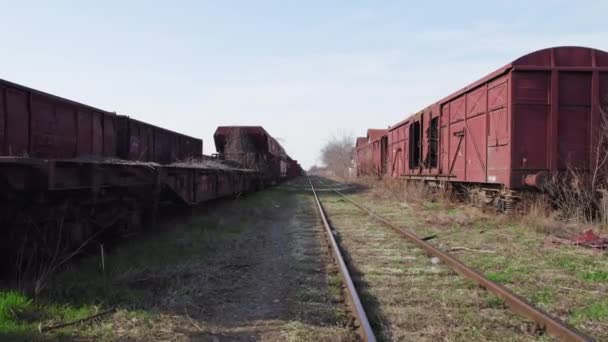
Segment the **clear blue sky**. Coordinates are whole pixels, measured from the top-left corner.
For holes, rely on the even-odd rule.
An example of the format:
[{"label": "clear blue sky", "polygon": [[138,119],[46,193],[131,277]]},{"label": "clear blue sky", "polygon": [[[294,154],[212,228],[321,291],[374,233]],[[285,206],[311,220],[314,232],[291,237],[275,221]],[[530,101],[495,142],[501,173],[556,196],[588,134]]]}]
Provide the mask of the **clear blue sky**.
[{"label": "clear blue sky", "polygon": [[385,127],[527,52],[556,45],[582,45],[608,50],[608,1],[444,1],[331,1],[107,1],[3,1],[0,13],[3,35],[0,51],[0,78],[6,79],[204,139],[205,153],[215,152],[211,135],[217,125],[263,125],[273,135],[280,138],[289,153],[306,167],[316,163],[320,148],[332,133],[364,134],[367,127]]}]

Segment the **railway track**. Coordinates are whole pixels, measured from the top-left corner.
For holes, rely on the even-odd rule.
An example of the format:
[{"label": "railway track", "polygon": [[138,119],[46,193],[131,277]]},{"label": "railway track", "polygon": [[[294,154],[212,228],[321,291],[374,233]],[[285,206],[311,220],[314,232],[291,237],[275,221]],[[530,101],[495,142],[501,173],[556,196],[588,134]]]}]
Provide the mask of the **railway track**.
[{"label": "railway track", "polygon": [[[358,322],[359,332],[363,340],[370,341],[390,339],[419,339],[441,333],[431,328],[442,323],[480,325],[469,327],[487,339],[528,340],[534,338],[544,339],[544,333],[560,341],[594,341],[590,337],[543,311],[499,284],[493,282],[450,255],[442,251],[347,196],[332,185],[317,179],[313,181],[309,177],[308,181],[325,228],[326,234],[341,272],[351,308]],[[478,303],[483,300],[483,288],[498,298],[496,307],[484,307]],[[475,332],[447,328],[456,332],[457,337],[468,339],[475,336]],[[523,318],[529,319],[532,323],[523,321],[510,313],[506,307]],[[461,314],[471,315],[463,307],[474,315],[465,320],[454,316]],[[358,214],[345,209],[345,205],[356,207]],[[319,195],[314,183],[324,190],[325,195]],[[434,305],[445,306],[436,312]],[[378,223],[390,229],[378,229]],[[477,286],[472,286],[464,278],[473,282]],[[426,316],[420,321],[420,315]]]}]

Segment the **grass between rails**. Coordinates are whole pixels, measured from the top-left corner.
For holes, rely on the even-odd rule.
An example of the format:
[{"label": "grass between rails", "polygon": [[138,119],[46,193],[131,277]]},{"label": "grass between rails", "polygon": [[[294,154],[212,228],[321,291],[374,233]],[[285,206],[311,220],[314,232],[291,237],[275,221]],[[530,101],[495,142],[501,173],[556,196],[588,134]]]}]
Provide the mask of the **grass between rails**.
[{"label": "grass between rails", "polygon": [[570,246],[547,247],[544,242],[549,234],[561,235],[561,224],[548,222],[529,216],[510,216],[487,213],[463,203],[457,203],[435,196],[428,197],[417,194],[406,193],[405,189],[397,187],[398,191],[387,191],[385,184],[372,185],[371,190],[351,196],[381,215],[423,237],[438,235],[429,242],[456,255],[460,260],[484,273],[487,277],[508,287],[513,291],[599,340],[608,340],[608,256],[587,249]]},{"label": "grass between rails", "polygon": [[531,325],[505,309],[503,301],[477,287],[474,283],[459,276],[443,265],[435,265],[427,255],[392,231],[382,226],[342,198],[329,194],[322,194],[321,199],[339,239],[370,321],[379,339],[383,341],[400,340],[433,341],[438,340],[461,341],[495,340],[508,341],[550,340],[546,337],[533,336],[528,331]]},{"label": "grass between rails", "polygon": [[[262,336],[262,330],[282,340],[328,339],[332,337],[349,341],[352,331],[339,325],[349,316],[340,306],[340,289],[333,283],[331,269],[327,272],[317,265],[321,260],[316,256],[307,256],[305,252],[315,246],[314,238],[300,231],[299,221],[289,218],[289,211],[306,195],[293,195],[267,190],[225,203],[221,203],[203,213],[165,223],[162,231],[146,234],[106,252],[105,271],[101,271],[100,255],[89,255],[54,277],[45,294],[34,300],[12,291],[0,291],[0,340],[70,340],[75,336],[98,340],[114,340],[122,338],[141,340],[165,340],[179,338],[237,339],[246,336]],[[287,266],[293,259],[296,270],[285,277],[286,281],[277,292],[275,301],[262,298],[252,299],[262,303],[271,302],[270,315],[254,312],[251,319],[243,319],[242,326],[232,327],[206,320],[245,305],[240,298],[254,296],[264,280],[260,280],[249,290],[250,273],[273,278],[272,272],[247,271],[265,261],[265,267],[274,263],[266,251],[283,252],[271,238],[265,239],[266,233],[281,232],[282,226],[272,228],[272,224],[287,225],[286,234],[301,237],[289,240],[284,254],[277,255]],[[37,328],[81,319],[109,308],[117,308],[115,312],[94,321],[62,328],[41,335]],[[270,320],[255,320],[259,317],[275,317]],[[318,283],[320,289],[305,286]],[[298,281],[301,285],[291,286],[291,281]],[[321,312],[313,320],[314,310]],[[300,241],[307,244],[300,246],[293,244]],[[313,225],[304,228],[314,231]],[[311,212],[315,209],[309,201]],[[284,209],[288,214],[280,214]]]}]

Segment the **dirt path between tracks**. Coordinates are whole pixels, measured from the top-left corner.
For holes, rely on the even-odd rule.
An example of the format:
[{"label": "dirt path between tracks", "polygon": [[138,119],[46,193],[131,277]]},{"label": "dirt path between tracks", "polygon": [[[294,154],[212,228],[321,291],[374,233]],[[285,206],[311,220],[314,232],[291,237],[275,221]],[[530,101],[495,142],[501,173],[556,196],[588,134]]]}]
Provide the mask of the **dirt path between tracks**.
[{"label": "dirt path between tracks", "polygon": [[[92,256],[73,268],[59,275],[49,289],[48,294],[23,310],[30,318],[5,337],[50,340],[68,338],[97,340],[248,341],[352,340],[356,337],[349,326],[350,316],[345,309],[337,270],[331,261],[311,196],[279,190],[268,190],[233,201],[214,205],[204,213],[167,223],[164,231],[121,246],[107,255],[105,277],[99,270],[99,256]],[[47,326],[83,317],[108,308],[117,308],[117,312],[83,324],[70,326],[44,335],[35,332],[36,325]]]}]

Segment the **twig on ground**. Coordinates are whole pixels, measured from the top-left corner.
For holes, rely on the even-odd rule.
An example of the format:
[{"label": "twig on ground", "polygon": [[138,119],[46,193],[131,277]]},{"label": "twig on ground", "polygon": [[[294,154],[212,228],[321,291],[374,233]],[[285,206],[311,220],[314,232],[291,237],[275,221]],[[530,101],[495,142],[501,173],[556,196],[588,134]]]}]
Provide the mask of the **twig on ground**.
[{"label": "twig on ground", "polygon": [[60,324],[51,326],[43,327],[39,327],[39,331],[42,332],[46,332],[57,329],[77,324],[92,320],[99,317],[106,315],[115,311],[116,309],[117,308],[112,308],[101,312],[81,319],[70,322]]},{"label": "twig on ground", "polygon": [[192,325],[200,332],[204,332],[204,330],[197,324],[196,323],[186,312],[186,316]]},{"label": "twig on ground", "polygon": [[462,250],[466,251],[484,253],[495,253],[495,251],[479,249],[474,249],[465,247],[461,247],[460,246],[456,247],[453,247],[449,250],[453,252],[455,251],[459,251]]}]

